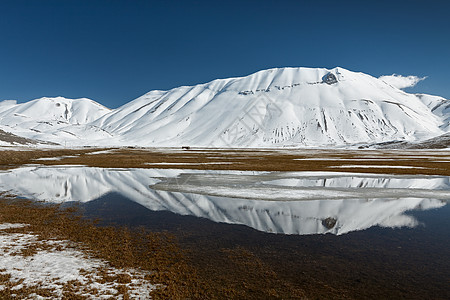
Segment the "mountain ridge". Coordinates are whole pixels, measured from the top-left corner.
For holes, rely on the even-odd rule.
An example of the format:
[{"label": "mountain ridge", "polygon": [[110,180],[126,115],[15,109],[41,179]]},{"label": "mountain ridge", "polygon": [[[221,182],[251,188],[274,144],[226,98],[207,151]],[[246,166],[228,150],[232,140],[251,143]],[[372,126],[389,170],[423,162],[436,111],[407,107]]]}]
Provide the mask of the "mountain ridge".
[{"label": "mountain ridge", "polygon": [[[264,70],[242,77],[226,78],[192,86],[183,86],[165,91],[153,90],[118,108],[110,110],[89,99],[43,98],[20,104],[0,103],[0,129],[23,137],[73,145],[118,146],[159,146],[168,147],[186,145],[205,147],[303,147],[341,146],[382,143],[396,140],[407,141],[420,141],[447,133],[450,126],[450,102],[442,97],[422,94],[409,94],[382,80],[360,72],[352,72],[340,67],[331,69],[317,68],[294,68],[290,67]],[[45,101],[53,103],[53,108],[41,103]],[[40,110],[45,110],[47,114],[36,113]],[[52,125],[44,126],[42,122],[48,122]],[[38,107],[33,110],[32,101]]]}]

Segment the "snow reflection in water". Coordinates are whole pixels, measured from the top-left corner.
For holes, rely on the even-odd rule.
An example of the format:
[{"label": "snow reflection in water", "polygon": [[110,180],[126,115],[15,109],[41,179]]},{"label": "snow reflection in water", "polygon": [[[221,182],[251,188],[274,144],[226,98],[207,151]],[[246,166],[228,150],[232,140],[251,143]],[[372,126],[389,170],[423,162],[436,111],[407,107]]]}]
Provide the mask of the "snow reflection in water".
[{"label": "snow reflection in water", "polygon": [[333,172],[254,172],[232,171],[211,171],[162,169],[112,169],[77,167],[26,167],[0,173],[0,190],[9,191],[23,197],[46,201],[56,202],[77,201],[86,202],[94,200],[108,193],[117,192],[153,211],[169,211],[182,215],[189,215],[206,218],[216,222],[246,225],[261,231],[288,234],[316,234],[325,233],[342,234],[375,226],[390,227],[414,227],[418,225],[418,220],[404,213],[411,210],[425,210],[444,206],[450,198],[450,184],[449,177],[441,176],[413,176],[375,175]]}]

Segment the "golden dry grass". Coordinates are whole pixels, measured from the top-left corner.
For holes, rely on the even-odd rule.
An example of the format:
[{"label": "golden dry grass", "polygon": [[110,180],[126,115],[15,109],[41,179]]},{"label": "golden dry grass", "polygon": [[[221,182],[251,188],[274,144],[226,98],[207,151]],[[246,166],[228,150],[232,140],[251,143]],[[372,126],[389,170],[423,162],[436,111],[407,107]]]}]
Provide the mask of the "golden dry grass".
[{"label": "golden dry grass", "polygon": [[[120,168],[166,168],[224,170],[284,171],[332,171],[395,174],[417,174],[450,176],[450,151],[440,150],[303,150],[264,150],[240,149],[220,150],[210,149],[182,151],[178,149],[137,149],[119,148],[113,149],[108,153],[90,154],[101,149],[28,150],[24,151],[12,150],[0,151],[0,167],[5,168],[13,168],[25,164],[62,165],[83,165],[95,167]],[[76,156],[61,159],[49,160],[35,160],[39,158],[60,157],[63,156]],[[352,167],[343,167],[341,166],[357,165]],[[367,167],[357,167],[363,165]]]},{"label": "golden dry grass", "polygon": [[95,149],[37,149],[31,148],[24,147],[20,148],[6,148],[0,149],[0,169],[6,169],[18,167],[25,164],[31,164],[36,163],[35,159],[41,158],[45,158],[58,157],[72,155],[79,155],[90,152],[95,151]]}]

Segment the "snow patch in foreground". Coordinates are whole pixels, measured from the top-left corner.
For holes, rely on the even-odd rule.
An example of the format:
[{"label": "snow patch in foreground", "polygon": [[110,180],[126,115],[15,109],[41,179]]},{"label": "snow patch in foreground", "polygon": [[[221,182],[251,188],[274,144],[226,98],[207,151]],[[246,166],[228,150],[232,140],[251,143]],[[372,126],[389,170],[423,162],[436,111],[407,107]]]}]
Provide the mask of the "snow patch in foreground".
[{"label": "snow patch in foreground", "polygon": [[193,166],[202,165],[211,165],[228,164],[234,164],[234,162],[208,162],[202,163],[194,162],[196,163],[182,162],[161,162],[159,163],[145,163],[145,165],[195,165]]},{"label": "snow patch in foreground", "polygon": [[68,158],[75,158],[79,156],[77,155],[66,155],[68,156],[52,157],[45,157],[34,159],[36,161],[47,161],[60,160]]},{"label": "snow patch in foreground", "polygon": [[[50,289],[53,294],[52,299],[63,297],[64,286],[76,281],[70,290],[80,296],[91,298],[108,298],[117,296],[119,286],[127,285],[129,296],[133,299],[150,299],[149,293],[156,287],[143,279],[148,272],[131,269],[118,269],[110,267],[106,261],[92,258],[82,252],[71,247],[68,241],[47,240],[43,241],[38,241],[38,235],[33,234],[9,233],[3,230],[28,226],[24,224],[18,224],[2,223],[0,227],[0,275],[10,275],[10,281],[13,285],[12,290],[18,290],[24,287],[37,287],[41,289]],[[109,276],[121,274],[128,274],[131,278],[131,282],[126,284],[105,280],[100,273],[104,271]],[[20,251],[45,242],[45,250],[38,248],[36,253],[26,256],[21,255]],[[0,284],[0,291],[7,288]],[[47,299],[36,295],[29,295],[33,297]]]},{"label": "snow patch in foreground", "polygon": [[381,165],[340,165],[338,166],[329,166],[329,168],[382,168],[401,169],[430,169],[425,167],[411,166],[399,166]]}]

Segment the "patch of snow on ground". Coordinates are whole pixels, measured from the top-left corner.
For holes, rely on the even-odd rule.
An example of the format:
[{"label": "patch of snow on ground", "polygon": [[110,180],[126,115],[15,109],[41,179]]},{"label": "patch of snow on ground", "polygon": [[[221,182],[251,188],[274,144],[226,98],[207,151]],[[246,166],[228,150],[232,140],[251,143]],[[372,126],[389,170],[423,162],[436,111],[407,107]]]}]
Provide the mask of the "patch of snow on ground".
[{"label": "patch of snow on ground", "polygon": [[23,227],[28,226],[28,224],[14,223],[4,223],[0,224],[0,230],[10,229],[15,228],[19,228]]},{"label": "patch of snow on ground", "polygon": [[338,166],[329,166],[329,168],[384,168],[403,169],[428,169],[425,167],[407,166],[398,166],[380,165],[342,165]]},{"label": "patch of snow on ground", "polygon": [[[65,284],[75,283],[72,290],[80,296],[99,299],[104,298],[117,297],[119,285],[127,285],[129,296],[133,299],[148,299],[150,291],[155,287],[143,279],[147,273],[142,271],[129,269],[117,269],[110,267],[106,261],[92,258],[82,252],[71,247],[68,241],[61,241],[53,240],[39,241],[36,234],[8,233],[3,230],[27,226],[26,224],[12,224],[2,223],[0,227],[0,275],[10,275],[13,290],[18,290],[24,287],[35,287],[52,290],[53,295],[51,299],[63,297]],[[128,274],[131,278],[131,282],[125,284],[109,280],[103,280],[105,272],[109,277],[120,274]],[[23,255],[19,252],[38,245],[36,252],[29,255]],[[46,245],[45,249],[38,249],[42,242]],[[5,290],[7,287],[0,285],[0,290]]]},{"label": "patch of snow on ground", "polygon": [[36,161],[44,161],[61,160],[67,158],[74,158],[78,157],[77,155],[73,156],[74,155],[68,155],[68,156],[52,157],[45,157],[34,159]]},{"label": "patch of snow on ground", "polygon": [[87,153],[85,154],[88,155],[94,155],[103,154],[107,154],[111,153],[115,151],[115,149],[112,149],[108,150],[104,150],[98,151]]},{"label": "patch of snow on ground", "polygon": [[234,164],[234,162],[210,162],[200,163],[196,163],[178,162],[180,163],[174,162],[175,163],[167,162],[161,162],[159,163],[144,163],[147,165],[209,165],[226,164]]},{"label": "patch of snow on ground", "polygon": [[[388,161],[399,160],[397,159],[377,158],[346,158],[341,160],[348,161],[377,161],[381,160],[384,161]],[[292,160],[297,161],[311,161],[315,160],[322,161],[336,161],[337,159],[333,157],[328,158],[324,157],[325,158],[318,157],[314,157],[316,158],[297,158]]]}]

